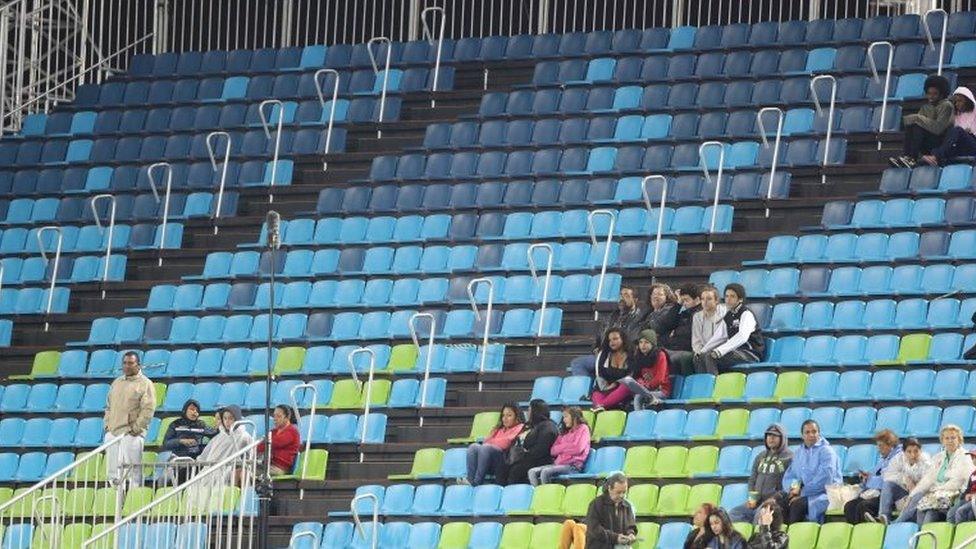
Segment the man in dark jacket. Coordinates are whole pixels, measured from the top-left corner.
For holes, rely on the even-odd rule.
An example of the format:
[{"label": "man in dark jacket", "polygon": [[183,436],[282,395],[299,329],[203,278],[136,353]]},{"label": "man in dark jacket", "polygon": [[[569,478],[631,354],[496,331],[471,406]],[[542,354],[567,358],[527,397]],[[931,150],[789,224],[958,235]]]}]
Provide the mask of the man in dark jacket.
[{"label": "man in dark jacket", "polygon": [[218,430],[210,427],[200,419],[200,405],[196,400],[190,399],[184,403],[181,417],[172,422],[165,433],[162,450],[171,452],[174,457],[187,457],[195,459],[200,455],[209,439],[217,434]]},{"label": "man in dark jacket", "polygon": [[680,310],[676,313],[674,325],[668,334],[659,334],[659,339],[663,348],[665,348],[672,362],[678,367],[679,371],[687,375],[694,372],[692,345],[693,319],[696,313],[702,310],[700,295],[700,286],[693,284],[684,284],[678,291],[680,303]]},{"label": "man in dark jacket", "polygon": [[631,545],[637,541],[637,529],[635,513],[631,505],[625,498],[629,485],[628,479],[623,473],[617,472],[610,475],[605,481],[602,494],[591,501],[585,518],[586,532],[586,549],[612,549],[617,545]]},{"label": "man in dark jacket", "polygon": [[768,427],[765,433],[765,450],[757,456],[753,464],[748,486],[749,494],[746,502],[729,510],[729,515],[733,522],[753,522],[758,505],[781,490],[782,479],[792,460],[793,454],[789,447],[788,438],[784,428],[781,424],[775,423]]},{"label": "man in dark jacket", "polygon": [[631,287],[622,287],[620,291],[618,310],[611,314],[602,324],[594,339],[594,349],[593,353],[576,357],[570,362],[571,375],[594,376],[596,361],[596,355],[602,347],[607,333],[611,328],[617,328],[623,331],[627,336],[629,341],[636,341],[640,329],[643,313],[638,305],[639,301],[636,290]]}]

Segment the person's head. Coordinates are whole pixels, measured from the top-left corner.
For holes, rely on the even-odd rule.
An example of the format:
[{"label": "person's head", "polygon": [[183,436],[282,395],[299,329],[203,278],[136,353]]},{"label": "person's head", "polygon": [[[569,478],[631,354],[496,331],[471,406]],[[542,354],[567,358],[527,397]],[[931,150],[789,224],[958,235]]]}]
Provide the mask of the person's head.
[{"label": "person's head", "polygon": [[604,483],[604,492],[610,499],[613,503],[620,503],[625,498],[629,485],[629,481],[626,475],[621,472],[614,472],[607,477]]},{"label": "person's head", "polygon": [[138,374],[141,367],[138,353],[133,351],[129,351],[124,354],[122,360],[122,368],[125,376],[130,376]]},{"label": "person's head", "polygon": [[734,309],[744,302],[746,297],[746,293],[745,289],[741,284],[735,283],[730,283],[725,288],[724,296],[725,304],[730,310]]},{"label": "person's head", "polygon": [[820,438],[820,430],[819,425],[814,419],[808,419],[801,424],[801,434],[804,444],[809,447],[817,443]]},{"label": "person's head", "polygon": [[640,332],[638,342],[638,347],[641,353],[646,354],[650,353],[653,349],[657,347],[657,335],[655,331],[650,329],[647,329]]},{"label": "person's head", "polygon": [[913,464],[917,462],[921,453],[921,447],[920,443],[915,437],[906,438],[902,443],[902,450],[910,464]]},{"label": "person's head", "polygon": [[700,301],[704,311],[711,315],[717,308],[719,302],[718,289],[710,285],[703,288],[700,292]]},{"label": "person's head", "polygon": [[706,502],[701,504],[693,514],[692,521],[693,526],[698,527],[704,526],[708,517],[716,508],[715,506],[710,503]]},{"label": "person's head", "polygon": [[583,416],[581,408],[574,406],[567,407],[564,407],[562,413],[562,426],[564,431],[568,431],[580,425],[586,424],[585,418]]},{"label": "person's head", "polygon": [[722,509],[718,508],[708,515],[708,524],[711,534],[718,537],[728,538],[732,536],[733,529],[731,520],[727,513]]},{"label": "person's head", "polygon": [[242,414],[239,407],[235,405],[230,405],[218,411],[219,420],[225,431],[230,432],[233,427],[234,423],[242,419]]},{"label": "person's head", "polygon": [[964,444],[963,434],[961,428],[953,424],[946,424],[940,431],[940,441],[947,453],[953,453]]},{"label": "person's head", "polygon": [[967,453],[974,464],[976,464],[976,449],[972,449],[974,450],[969,450]]},{"label": "person's head", "polygon": [[931,103],[936,103],[947,98],[949,94],[949,82],[944,76],[938,75],[932,75],[927,77],[924,83],[924,89],[927,100]]},{"label": "person's head", "polygon": [[185,402],[183,409],[183,417],[190,421],[195,421],[199,419],[200,413],[200,405],[196,400],[190,399]]},{"label": "person's head", "polygon": [[612,352],[628,352],[629,348],[629,343],[626,334],[621,330],[617,328],[612,328],[607,331],[605,338],[607,349]]},{"label": "person's head", "polygon": [[955,93],[951,96],[951,100],[954,106],[956,113],[968,113],[974,111],[976,107],[971,99],[962,93],[961,94],[957,88],[957,93]]},{"label": "person's head", "polygon": [[667,284],[659,283],[651,284],[649,295],[648,293],[648,301],[651,308],[656,311],[666,306],[675,304],[677,302],[675,294]]},{"label": "person's head", "polygon": [[781,530],[783,523],[783,519],[781,507],[775,499],[770,498],[762,502],[758,511],[762,511],[764,508],[770,510],[772,514],[772,520],[769,526],[771,531],[777,531]]},{"label": "person's head", "polygon": [[495,428],[510,428],[524,422],[521,410],[519,409],[518,405],[513,402],[507,402],[502,407],[499,416],[499,421]]},{"label": "person's head", "polygon": [[543,399],[532,399],[529,404],[529,423],[532,425],[537,425],[545,421],[550,420],[550,410],[548,405]]},{"label": "person's head", "polygon": [[638,300],[636,290],[632,287],[626,286],[621,288],[620,292],[618,305],[623,310],[629,311],[635,308]]},{"label": "person's head", "polygon": [[273,415],[273,420],[275,427],[283,427],[289,424],[297,423],[293,409],[289,406],[285,405],[277,405],[274,410]]},{"label": "person's head", "polygon": [[767,450],[774,452],[780,452],[784,447],[784,432],[782,427],[777,424],[772,424],[766,428],[764,435],[764,443]]},{"label": "person's head", "polygon": [[896,434],[891,429],[883,429],[875,435],[874,439],[879,451],[880,455],[886,458],[892,450],[899,444],[899,440]]},{"label": "person's head", "polygon": [[680,287],[679,293],[682,306],[687,309],[691,309],[698,306],[700,303],[700,286],[696,284],[685,284]]}]

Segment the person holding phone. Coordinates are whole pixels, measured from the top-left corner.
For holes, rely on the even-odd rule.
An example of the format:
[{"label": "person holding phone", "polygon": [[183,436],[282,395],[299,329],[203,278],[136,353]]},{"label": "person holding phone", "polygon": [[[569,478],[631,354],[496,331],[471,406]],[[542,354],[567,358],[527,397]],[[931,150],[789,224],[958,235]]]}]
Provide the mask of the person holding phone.
[{"label": "person holding phone", "polygon": [[758,508],[756,514],[757,527],[747,545],[748,549],[786,549],[789,545],[789,537],[783,529],[783,517],[779,506],[773,498],[763,502]]},{"label": "person holding phone", "polygon": [[635,513],[630,503],[625,499],[629,486],[629,479],[622,472],[615,472],[606,479],[602,494],[594,499],[590,504],[585,520],[586,531],[585,542],[586,549],[613,549],[617,546],[631,546],[639,540]]},{"label": "person holding phone", "polygon": [[864,470],[859,470],[860,485],[862,490],[859,496],[847,502],[844,507],[844,514],[847,522],[853,524],[868,521],[869,515],[878,514],[885,482],[884,475],[894,461],[902,452],[898,437],[889,429],[883,429],[876,434],[874,439],[878,449],[879,455],[878,461],[870,471]]}]

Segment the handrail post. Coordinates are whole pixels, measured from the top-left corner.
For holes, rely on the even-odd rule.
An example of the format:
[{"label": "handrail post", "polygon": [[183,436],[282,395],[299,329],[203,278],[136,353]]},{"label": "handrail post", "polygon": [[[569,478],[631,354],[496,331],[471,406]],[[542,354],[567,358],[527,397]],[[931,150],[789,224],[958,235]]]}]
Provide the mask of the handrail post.
[{"label": "handrail post", "polygon": [[893,61],[894,47],[891,42],[885,41],[877,41],[870,44],[867,49],[867,55],[872,75],[875,82],[880,82],[880,79],[873,53],[874,48],[881,46],[888,46],[888,53],[885,74],[881,112],[879,123],[878,134],[877,149],[881,151],[881,138],[880,134],[884,132],[884,127],[886,115]]},{"label": "handrail post", "polygon": [[378,519],[379,501],[377,495],[370,493],[366,493],[355,496],[351,501],[350,508],[354,521],[356,529],[361,537],[365,538],[362,528],[361,522],[356,504],[361,499],[373,499],[373,521],[371,549],[378,549]]},{"label": "handrail post", "polygon": [[719,147],[719,161],[717,169],[715,184],[715,191],[712,205],[713,209],[710,223],[708,248],[711,252],[713,248],[713,236],[715,229],[717,210],[720,195],[725,155],[725,143],[717,141],[705,141],[699,147],[699,155],[700,161],[706,180],[711,181],[710,172],[704,153],[708,147]]},{"label": "handrail post", "polygon": [[318,537],[316,533],[311,531],[304,531],[293,535],[292,536],[289,543],[289,549],[296,547],[296,541],[304,537],[312,537],[311,547],[318,547],[319,545]]},{"label": "handrail post", "polygon": [[[546,267],[543,284],[543,292],[539,317],[539,327],[537,333],[537,339],[541,339],[543,334],[545,315],[548,303],[554,256],[554,252],[552,246],[546,243],[534,243],[529,246],[527,250],[527,260],[530,270],[534,282],[538,280],[538,275],[533,253],[537,249],[547,250],[547,256]],[[541,348],[537,341],[535,352],[536,356],[540,356]],[[599,301],[599,294],[597,297]]]},{"label": "handrail post", "polygon": [[479,284],[488,284],[488,298],[485,311],[484,326],[482,337],[482,348],[478,371],[479,375],[478,392],[482,391],[483,387],[483,378],[487,362],[488,344],[493,309],[494,293],[494,281],[488,277],[481,277],[470,280],[467,286],[467,293],[472,308],[478,321],[482,320],[481,314],[478,307],[474,292],[475,287]]},{"label": "handrail post", "polygon": [[[662,175],[650,175],[644,177],[641,182],[642,193],[646,209],[649,213],[653,210],[651,199],[648,188],[648,183],[652,180],[660,180],[662,183],[662,189],[659,204],[659,210],[655,241],[655,249],[652,262],[652,269],[656,269],[659,261],[659,250],[663,232],[664,222],[664,217],[668,188],[668,179]],[[652,278],[656,278],[656,273]]]},{"label": "handrail post", "polygon": [[927,10],[922,17],[922,21],[923,27],[929,47],[934,51],[935,46],[929,22],[929,15],[937,13],[941,13],[943,17],[939,48],[939,53],[937,74],[942,76],[947,32],[948,20],[949,17],[946,11],[940,8]]},{"label": "handrail post", "polygon": [[757,113],[757,123],[762,141],[764,147],[768,149],[769,145],[766,128],[762,118],[765,113],[777,113],[777,120],[775,138],[773,149],[773,153],[769,175],[769,183],[765,199],[765,217],[769,218],[770,212],[769,202],[771,198],[777,168],[784,121],[784,113],[782,109],[778,107],[767,107],[760,109]]},{"label": "handrail post", "polygon": [[269,121],[270,116],[265,114],[265,107],[269,105],[278,107],[278,114],[275,132],[275,141],[273,153],[271,179],[269,185],[269,204],[273,202],[274,197],[272,189],[275,184],[277,173],[283,124],[284,110],[284,105],[282,101],[275,99],[269,99],[261,102],[258,109],[262,125],[266,138],[271,139],[271,125]]},{"label": "handrail post", "polygon": [[[309,414],[309,429],[305,441],[305,447],[301,471],[304,472],[307,467],[308,460],[313,430],[317,399],[317,389],[313,384],[307,383],[303,383],[293,387],[290,392],[290,398],[297,420],[300,420],[300,407],[296,398],[296,392],[301,389],[304,390],[311,390],[312,394],[312,401]],[[304,488],[300,487],[300,500],[304,500]]]},{"label": "handrail post", "polygon": [[[103,270],[102,281],[103,285],[108,281],[110,266],[110,261],[114,239],[114,230],[116,221],[117,201],[114,195],[108,194],[100,194],[91,198],[90,205],[96,225],[102,230],[101,220],[97,208],[98,201],[105,199],[110,200],[110,208],[107,235],[108,235],[106,247],[105,260],[105,264]],[[100,296],[104,299],[106,295],[106,291],[104,285]]]},{"label": "handrail post", "polygon": [[[332,74],[334,78],[330,112],[327,127],[324,155],[328,155],[331,149],[331,141],[340,81],[340,75],[337,70],[325,68],[315,72],[313,78],[320,104],[324,110],[326,104],[321,83],[320,75],[327,74]],[[328,164],[328,160],[323,160],[323,172],[327,170]]]},{"label": "handrail post", "polygon": [[434,37],[428,24],[426,16],[428,12],[439,12],[441,17],[440,19],[439,34],[436,42],[437,46],[433,74],[433,79],[431,93],[432,93],[430,105],[432,109],[436,107],[436,100],[434,96],[437,91],[439,73],[441,61],[446,19],[444,8],[437,6],[432,6],[423,9],[420,15],[424,36],[430,43],[434,43]]},{"label": "handrail post", "polygon": [[63,243],[63,233],[60,226],[49,225],[42,227],[37,231],[36,236],[40,252],[44,260],[48,262],[48,259],[43,240],[43,233],[50,231],[54,231],[57,235],[57,243],[54,257],[53,266],[47,299],[44,330],[46,333],[49,329],[49,317],[53,304],[53,300],[60,262]]},{"label": "handrail post", "polygon": [[430,324],[428,338],[428,354],[425,361],[423,379],[421,388],[421,392],[419,426],[422,427],[424,423],[424,417],[422,412],[426,405],[426,401],[428,390],[428,385],[434,350],[434,339],[436,331],[436,319],[432,313],[418,313],[411,316],[409,320],[409,328],[413,342],[418,351],[418,357],[421,349],[416,322],[422,318],[428,318]]},{"label": "handrail post", "polygon": [[932,545],[933,549],[937,549],[939,546],[938,536],[933,531],[925,530],[921,530],[913,534],[910,538],[908,547],[912,549],[917,549],[919,540],[923,537],[928,536],[932,537]]},{"label": "handrail post", "polygon": [[371,400],[376,360],[375,352],[371,349],[367,347],[361,347],[350,352],[347,359],[354,376],[355,376],[355,356],[361,353],[365,353],[369,355],[369,365],[368,378],[365,388],[365,398],[364,405],[363,426],[360,443],[360,464],[364,461],[365,452],[364,451],[368,430],[369,415],[371,407]]},{"label": "handrail post", "polygon": [[[214,221],[214,226],[213,231],[215,235],[219,233],[219,229],[217,221],[221,214],[222,205],[225,188],[231,148],[231,137],[229,133],[224,131],[213,131],[206,136],[206,144],[212,168],[214,172],[220,170],[221,173],[215,209],[212,217]],[[216,138],[221,136],[225,137],[226,143],[223,160],[219,168],[215,153],[215,148],[213,142]]]},{"label": "handrail post", "polygon": [[375,75],[379,75],[379,69],[372,49],[373,43],[381,43],[385,41],[387,45],[385,64],[378,117],[377,138],[382,138],[382,129],[379,127],[383,121],[389,78],[389,74],[391,62],[392,42],[388,37],[378,36],[370,39],[366,44],[366,48],[370,58]]},{"label": "handrail post", "polygon": [[587,217],[587,221],[591,242],[594,247],[598,244],[596,230],[593,221],[596,216],[601,215],[606,215],[609,219],[609,224],[601,266],[600,275],[594,301],[594,320],[599,320],[599,310],[597,306],[600,300],[602,294],[607,267],[609,260],[610,249],[613,241],[616,219],[616,213],[612,210],[604,209],[590,211]]},{"label": "handrail post", "polygon": [[[830,145],[832,136],[834,116],[836,103],[837,83],[835,76],[825,74],[816,76],[811,79],[809,84],[811,93],[818,116],[822,116],[823,108],[819,96],[816,85],[818,81],[829,81],[831,86],[831,90],[828,114],[826,135],[824,143],[824,155],[822,161],[822,168],[821,185],[826,184],[826,169],[828,164]],[[770,188],[773,182],[770,180]]]},{"label": "handrail post", "polygon": [[147,175],[156,201],[159,202],[160,200],[154,173],[157,168],[164,168],[167,174],[165,191],[164,208],[163,212],[159,247],[160,255],[158,259],[158,266],[162,266],[163,262],[163,251],[165,247],[166,232],[169,214],[173,174],[172,165],[168,162],[157,162],[147,167]]},{"label": "handrail post", "polygon": [[[49,499],[52,503],[53,529],[52,539],[48,540],[48,547],[59,547],[61,534],[65,521],[65,510],[58,498],[55,494],[49,494],[36,499],[31,510],[31,524],[44,524],[43,516],[38,516],[38,511],[43,509],[41,503]],[[137,545],[142,541],[137,539]]]}]

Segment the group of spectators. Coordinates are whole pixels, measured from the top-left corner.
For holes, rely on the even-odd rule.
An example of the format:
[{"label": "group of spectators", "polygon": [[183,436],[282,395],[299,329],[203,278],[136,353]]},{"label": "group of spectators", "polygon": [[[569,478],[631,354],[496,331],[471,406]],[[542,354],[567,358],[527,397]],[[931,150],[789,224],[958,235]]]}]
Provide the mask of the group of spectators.
[{"label": "group of spectators", "polygon": [[903,155],[888,159],[893,166],[913,168],[919,163],[935,166],[945,165],[957,158],[976,156],[976,99],[970,89],[960,86],[949,95],[949,80],[940,75],[932,75],[925,80],[924,85],[926,100],[917,113],[905,115],[902,124],[905,135]]}]

